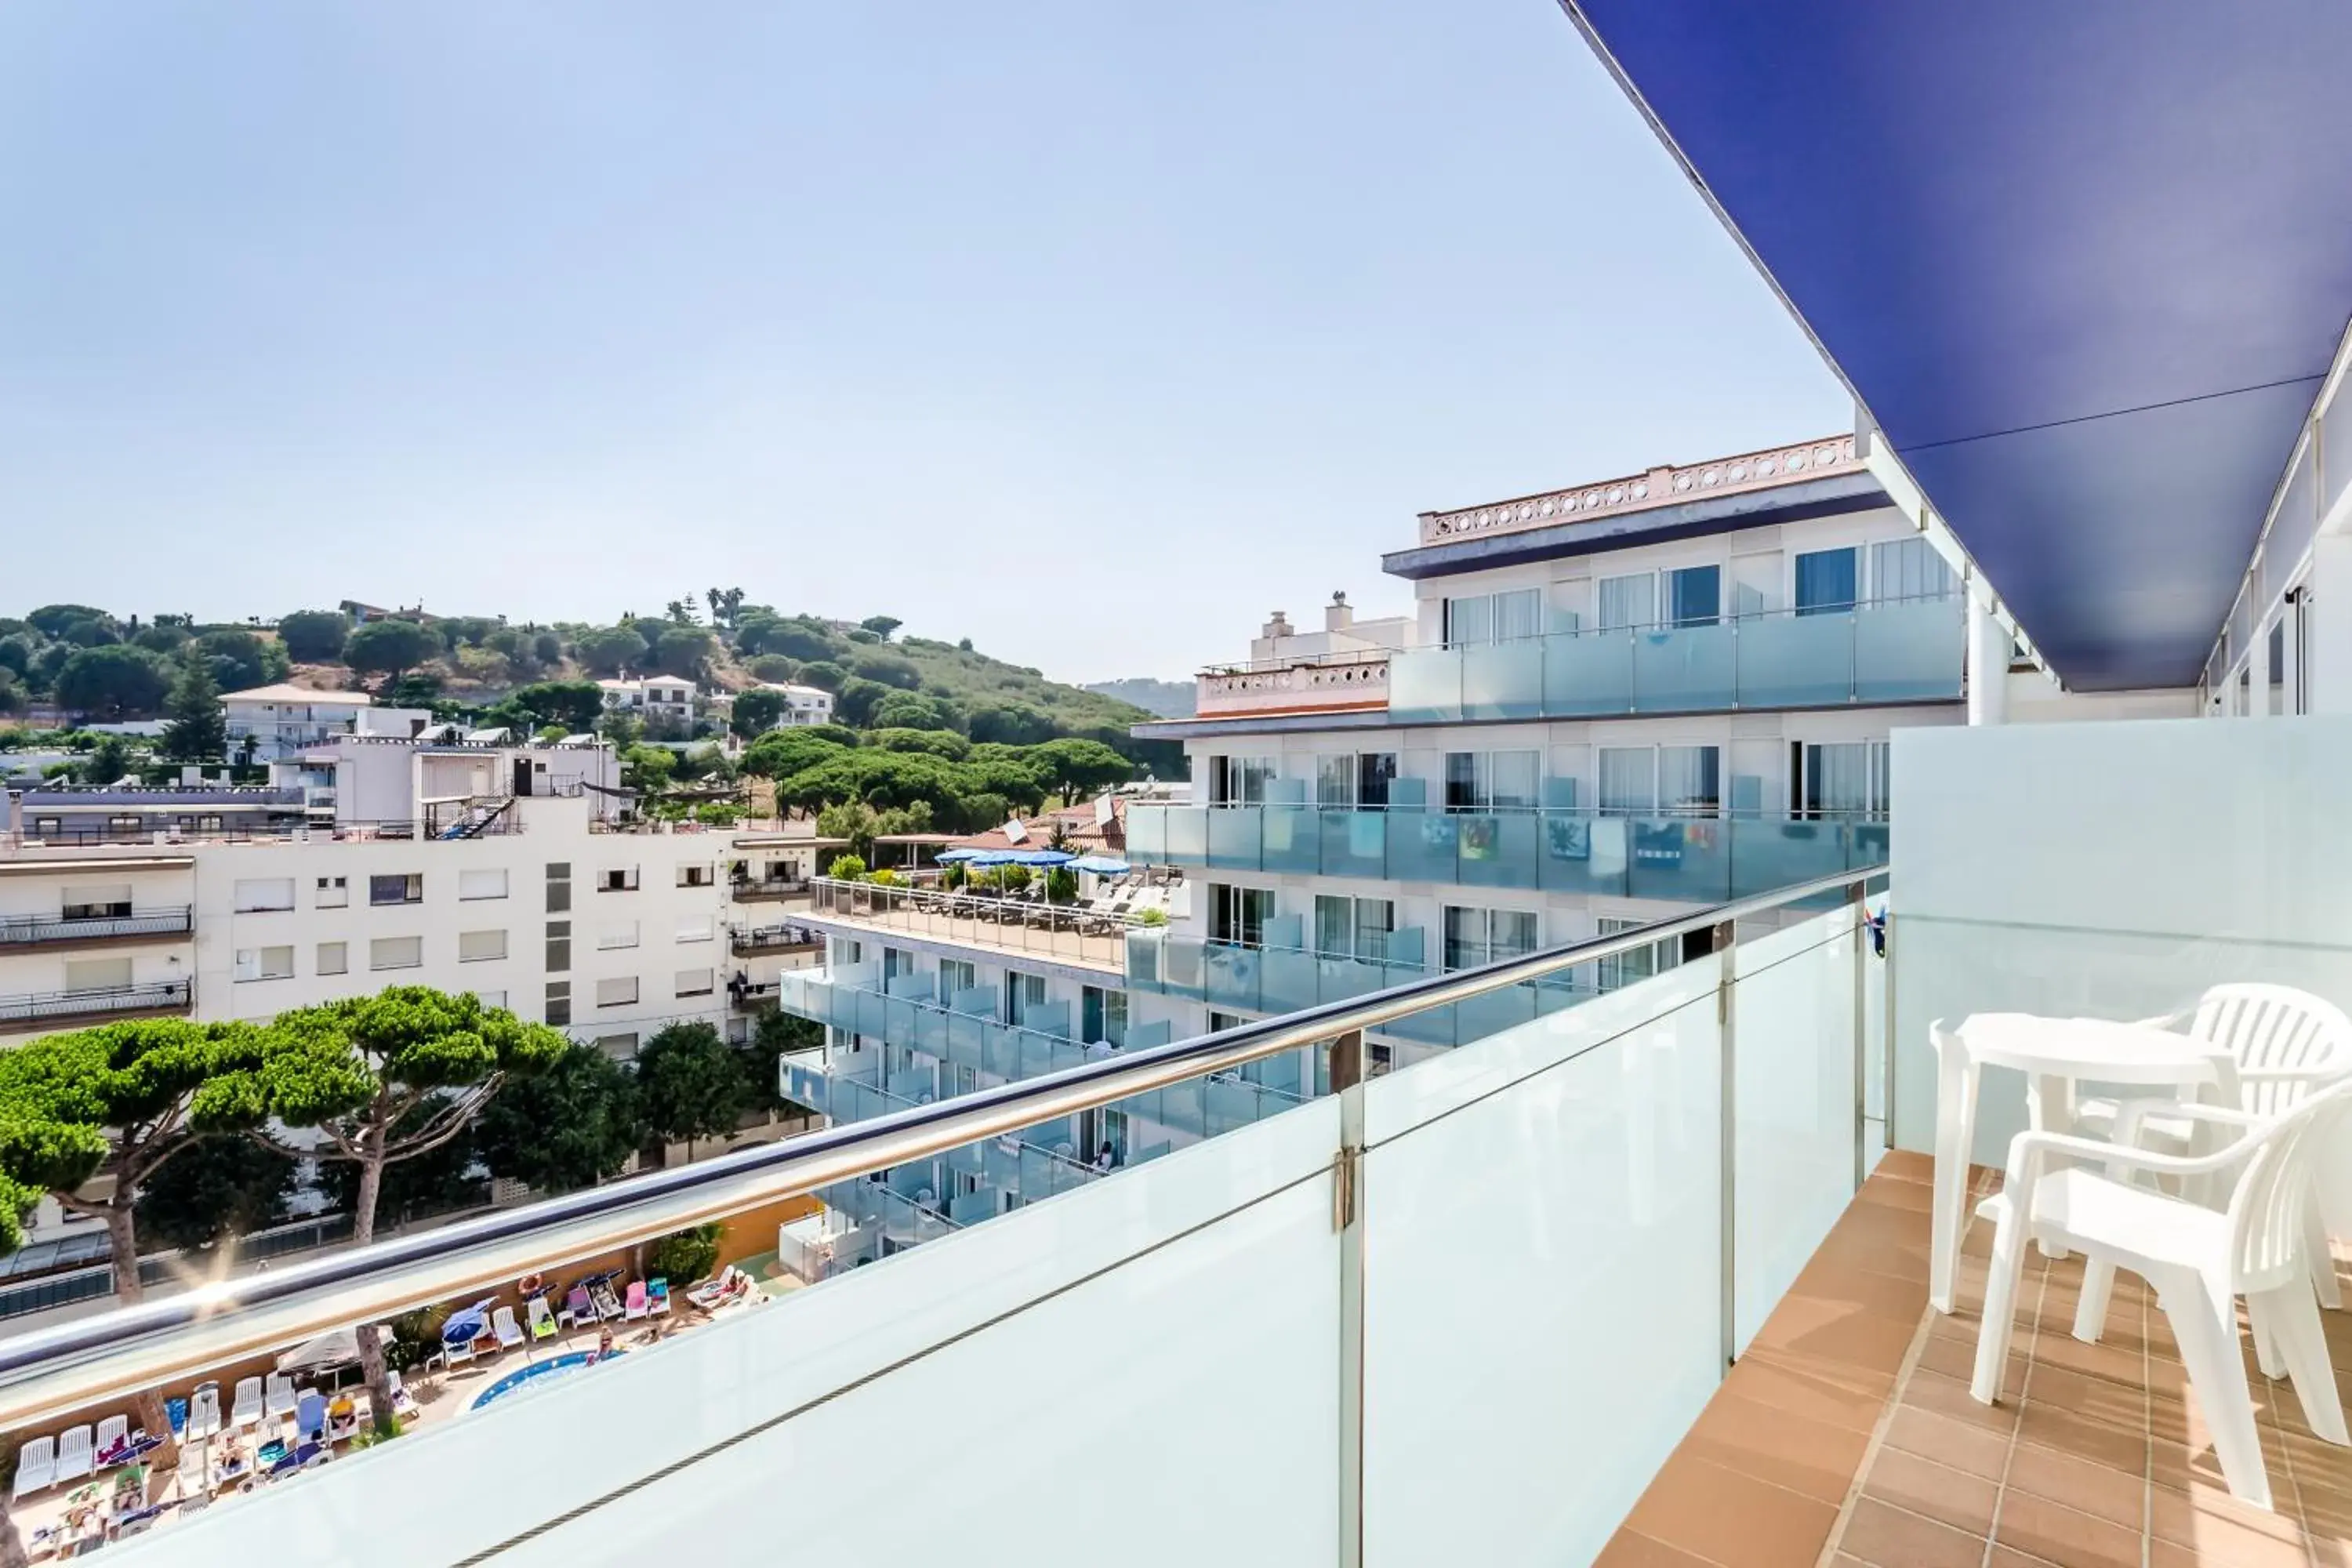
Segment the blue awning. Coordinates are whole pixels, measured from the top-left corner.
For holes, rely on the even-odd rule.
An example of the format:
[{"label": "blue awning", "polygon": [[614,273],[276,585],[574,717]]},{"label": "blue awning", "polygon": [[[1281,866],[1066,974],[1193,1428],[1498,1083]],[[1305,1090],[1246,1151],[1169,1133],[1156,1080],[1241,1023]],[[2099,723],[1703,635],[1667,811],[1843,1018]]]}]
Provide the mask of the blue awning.
[{"label": "blue awning", "polygon": [[2352,7],[2310,0],[1916,0],[1874,7],[1822,0],[1567,0],[1570,10],[1811,331],[2056,670],[2084,690],[2192,684],[2231,606],[2271,497],[2352,308],[2352,139],[2343,135],[2343,82],[2352,79]]}]

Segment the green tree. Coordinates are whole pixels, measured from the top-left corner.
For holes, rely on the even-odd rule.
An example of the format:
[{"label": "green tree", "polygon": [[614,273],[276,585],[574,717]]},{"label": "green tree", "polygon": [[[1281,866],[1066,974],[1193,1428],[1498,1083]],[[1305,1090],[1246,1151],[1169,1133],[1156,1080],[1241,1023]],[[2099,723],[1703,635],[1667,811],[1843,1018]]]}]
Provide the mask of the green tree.
[{"label": "green tree", "polygon": [[184,627],[175,625],[152,624],[141,629],[130,639],[133,646],[162,655],[172,655],[192,639],[191,635]]},{"label": "green tree", "polygon": [[662,630],[652,650],[655,662],[662,671],[676,676],[698,679],[704,671],[715,647],[714,639],[708,629],[693,625],[674,625]]},{"label": "green tree", "polygon": [[26,694],[15,675],[5,668],[0,668],[0,715],[20,713],[26,704]]},{"label": "green tree", "polygon": [[562,724],[569,734],[591,731],[604,712],[604,690],[593,681],[544,681],[523,686],[512,692],[508,700],[529,717],[530,728],[548,723]]},{"label": "green tree", "polygon": [[184,762],[201,762],[226,758],[228,749],[224,710],[210,660],[201,656],[185,658],[172,689],[167,709],[168,722],[162,737],[162,754],[167,759]]},{"label": "green tree", "polygon": [[384,619],[367,623],[354,630],[346,641],[342,658],[357,673],[383,675],[388,685],[397,682],[402,676],[442,653],[440,640],[424,626],[404,619]]},{"label": "green tree", "polygon": [[284,1220],[295,1184],[299,1163],[279,1152],[268,1150],[239,1135],[213,1135],[199,1138],[150,1176],[134,1204],[137,1232],[144,1243],[190,1250],[209,1248]]},{"label": "green tree", "polygon": [[84,784],[109,785],[118,784],[129,774],[131,765],[131,753],[128,742],[121,735],[106,734],[100,737],[80,766],[81,781]]},{"label": "green tree", "polygon": [[607,678],[618,677],[624,670],[642,664],[648,655],[647,645],[633,626],[614,626],[583,630],[575,639],[573,652],[583,667],[593,674]]},{"label": "green tree", "polygon": [[[357,1167],[352,1211],[354,1241],[362,1247],[373,1238],[386,1169],[427,1154],[458,1137],[509,1077],[529,1077],[551,1066],[570,1046],[562,1033],[484,1005],[471,994],[449,994],[422,986],[394,986],[378,994],[289,1011],[261,1034],[259,1055],[247,1069],[213,1077],[201,1095],[196,1118],[207,1130],[236,1130],[279,1152]],[[383,1355],[371,1324],[358,1337],[378,1431],[391,1431],[392,1404]],[[284,1143],[275,1129],[317,1128],[322,1140],[308,1151]]]},{"label": "green tree", "polygon": [[745,749],[740,763],[742,772],[752,776],[773,778],[786,777],[847,752],[853,746],[836,737],[846,732],[830,725],[774,731],[762,735]]},{"label": "green tree", "polygon": [[953,761],[962,761],[971,754],[971,743],[962,736],[950,730],[914,728],[885,728],[868,731],[867,743],[881,750],[936,755]]},{"label": "green tree", "polygon": [[644,734],[644,726],[635,717],[624,710],[614,709],[604,712],[594,728],[622,756],[637,745]]},{"label": "green tree", "polygon": [[352,628],[349,617],[340,610],[310,610],[294,612],[280,618],[278,626],[278,636],[293,659],[312,663],[340,662]]},{"label": "green tree", "polygon": [[751,658],[746,668],[756,679],[774,683],[789,683],[795,679],[799,672],[799,663],[784,655],[762,654]]},{"label": "green tree", "polygon": [[593,1044],[574,1043],[543,1073],[509,1084],[483,1110],[476,1125],[475,1152],[495,1176],[523,1182],[543,1192],[556,1193],[589,1186],[619,1173],[644,1140],[635,1082],[629,1071]]},{"label": "green tree", "polygon": [[1049,785],[1060,792],[1066,805],[1083,794],[1090,795],[1129,781],[1133,775],[1133,764],[1110,747],[1091,740],[1058,739],[1029,749],[1029,760],[1041,771]]},{"label": "green tree", "polygon": [[866,618],[860,624],[865,629],[874,632],[881,641],[887,642],[893,633],[904,624],[900,619],[886,616],[877,616]]},{"label": "green tree", "polygon": [[530,645],[534,659],[542,666],[551,666],[558,663],[563,656],[563,647],[561,637],[551,630],[533,634]]},{"label": "green tree", "polygon": [[[0,1053],[0,1252],[23,1245],[22,1221],[36,1198],[47,1194],[70,1213],[103,1222],[117,1265],[113,1271],[117,1301],[129,1306],[144,1298],[139,1269],[138,1202],[150,1181],[196,1141],[202,1102],[226,1075],[250,1069],[261,1046],[259,1033],[248,1025],[166,1019],[124,1022],[42,1037]],[[160,1395],[152,1392],[140,1399],[141,1420],[150,1433],[168,1433]]]},{"label": "green tree", "polygon": [[734,699],[729,725],[734,733],[748,740],[762,735],[773,729],[785,711],[785,699],[782,693],[761,688],[755,688],[738,693]]},{"label": "green tree", "polygon": [[211,663],[215,679],[224,691],[247,690],[267,684],[270,672],[262,640],[251,633],[230,627],[206,632],[194,639],[194,651]]},{"label": "green tree", "polygon": [[656,795],[667,788],[677,766],[677,755],[663,747],[637,744],[629,746],[622,756],[624,786],[643,795]]},{"label": "green tree", "polygon": [[56,677],[56,699],[60,705],[104,722],[147,717],[160,710],[170,683],[156,656],[123,644],[73,650]]},{"label": "green tree", "polygon": [[79,622],[110,620],[107,612],[92,606],[69,603],[43,605],[29,611],[23,620],[47,637],[60,637],[67,627]]},{"label": "green tree", "polygon": [[822,1048],[824,1039],[824,1026],[778,1008],[761,1013],[746,1044],[736,1050],[752,1108],[775,1111],[793,1104],[782,1096],[780,1063],[786,1055]]},{"label": "green tree", "polygon": [[1054,738],[1054,724],[1049,716],[1025,705],[1017,704],[975,707],[970,714],[969,730],[974,742],[995,742],[1024,746],[1042,743]]},{"label": "green tree", "polygon": [[854,676],[842,682],[836,694],[835,711],[844,722],[864,729],[873,725],[875,714],[882,702],[893,695],[893,689],[874,680]]},{"label": "green tree", "polygon": [[706,1022],[678,1022],[664,1026],[643,1044],[637,1054],[635,1069],[643,1119],[649,1131],[666,1142],[685,1142],[691,1161],[697,1140],[732,1133],[748,1106],[749,1096],[740,1066],[716,1027]]}]

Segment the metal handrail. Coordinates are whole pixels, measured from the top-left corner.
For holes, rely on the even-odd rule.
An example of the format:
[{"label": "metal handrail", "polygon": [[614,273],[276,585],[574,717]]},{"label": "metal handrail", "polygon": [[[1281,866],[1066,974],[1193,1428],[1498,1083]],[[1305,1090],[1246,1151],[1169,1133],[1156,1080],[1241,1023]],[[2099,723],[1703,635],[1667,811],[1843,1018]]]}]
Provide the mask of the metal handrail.
[{"label": "metal handrail", "polygon": [[124,914],[13,917],[0,920],[0,946],[26,945],[61,941],[89,941],[136,936],[184,934],[193,930],[192,909],[186,906],[134,910]]},{"label": "metal handrail", "polygon": [[1162,1046],[1125,1051],[1098,1061],[713,1159],[237,1279],[0,1342],[0,1429],[8,1429],[352,1324],[372,1321],[775,1201],[1264,1058],[1785,906],[1863,886],[1885,873],[1885,866],[1839,872],[1623,932],[1460,971]]}]

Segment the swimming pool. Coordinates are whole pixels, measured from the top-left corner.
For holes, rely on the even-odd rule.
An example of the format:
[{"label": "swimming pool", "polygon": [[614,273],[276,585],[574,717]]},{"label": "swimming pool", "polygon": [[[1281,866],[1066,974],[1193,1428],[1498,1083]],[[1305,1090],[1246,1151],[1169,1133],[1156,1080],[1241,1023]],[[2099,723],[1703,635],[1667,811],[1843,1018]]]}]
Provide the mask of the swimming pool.
[{"label": "swimming pool", "polygon": [[598,1360],[616,1359],[628,1352],[617,1350],[601,1357],[587,1352],[569,1352],[534,1363],[501,1377],[485,1388],[469,1402],[468,1411],[479,1410],[528,1385],[577,1373]]}]

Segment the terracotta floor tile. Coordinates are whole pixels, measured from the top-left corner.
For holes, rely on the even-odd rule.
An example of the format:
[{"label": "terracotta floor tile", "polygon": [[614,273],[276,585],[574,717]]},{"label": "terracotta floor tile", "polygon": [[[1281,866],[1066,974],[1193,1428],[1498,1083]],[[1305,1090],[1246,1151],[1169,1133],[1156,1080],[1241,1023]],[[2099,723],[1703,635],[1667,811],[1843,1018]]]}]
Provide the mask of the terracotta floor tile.
[{"label": "terracotta floor tile", "polygon": [[2011,1547],[1997,1544],[1992,1547],[1984,1568],[2063,1568],[2063,1565],[2050,1564],[2046,1560],[2032,1556]]},{"label": "terracotta floor tile", "polygon": [[1654,1540],[1627,1528],[1617,1532],[1592,1564],[1592,1568],[1715,1568],[1708,1561]]},{"label": "terracotta floor tile", "polygon": [[1788,1568],[1818,1561],[1837,1519],[1838,1508],[1686,1455],[1679,1455],[1654,1481],[1625,1522],[1633,1531],[1727,1568]]},{"label": "terracotta floor tile", "polygon": [[2016,1447],[2004,1480],[2007,1488],[2030,1493],[2138,1531],[2143,1527],[2146,1513],[2147,1484],[2141,1466],[2119,1470],[2082,1456],[2021,1442]]},{"label": "terracotta floor tile", "polygon": [[2142,1531],[2087,1515],[2025,1491],[2009,1489],[2002,1495],[1992,1538],[1999,1542],[2073,1568],[2141,1568]]},{"label": "terracotta floor tile", "polygon": [[1843,1504],[1868,1448],[1868,1433],[1810,1419],[1731,1394],[1727,1387],[1712,1400],[1683,1444],[1681,1451],[1837,1506]]},{"label": "terracotta floor tile", "polygon": [[2205,1552],[2210,1562],[2235,1563],[2240,1555],[2283,1546],[2301,1552],[2305,1534],[2292,1518],[2243,1504],[2221,1489],[2200,1487],[2191,1494],[2159,1486],[2150,1492],[2149,1533],[2153,1539]]},{"label": "terracotta floor tile", "polygon": [[1857,1502],[1840,1542],[1841,1550],[1877,1568],[1980,1568],[1987,1550],[1984,1539],[1865,1498]]},{"label": "terracotta floor tile", "polygon": [[1981,1537],[1990,1534],[2000,1489],[1994,1481],[1951,1469],[1897,1449],[1882,1447],[1864,1479],[1863,1495]]},{"label": "terracotta floor tile", "polygon": [[1868,1434],[1873,1431],[1893,1389],[1893,1377],[1874,1380],[1787,1361],[1766,1352],[1750,1352],[1732,1369],[1721,1390],[1807,1418]]},{"label": "terracotta floor tile", "polygon": [[2147,1387],[2147,1360],[2137,1348],[2126,1348],[2108,1341],[2087,1342],[2075,1340],[2069,1333],[2043,1334],[2036,1344],[2034,1354],[2037,1363],[2102,1379],[2137,1393]]},{"label": "terracotta floor tile", "polygon": [[2176,1402],[2098,1378],[2037,1362],[2026,1394],[2031,1404],[2051,1403],[2083,1419],[2099,1421],[2135,1432],[2152,1430],[2160,1436],[2179,1436],[2187,1430],[2186,1412]]},{"label": "terracotta floor tile", "polygon": [[1935,1461],[1947,1468],[1990,1480],[2000,1481],[2009,1460],[2011,1444],[2008,1437],[1912,1407],[1897,1407],[1890,1416],[1884,1445]]},{"label": "terracotta floor tile", "polygon": [[[2085,1420],[2055,1405],[2034,1400],[2027,1405],[2016,1430],[2020,1443],[2035,1445],[2076,1457],[2118,1472],[2131,1473],[2147,1463],[2148,1443],[2146,1433],[2107,1423]],[[2169,1445],[2178,1453],[2179,1444]]]},{"label": "terracotta floor tile", "polygon": [[1959,1421],[1965,1425],[2007,1436],[2018,1428],[2020,1413],[2014,1405],[1987,1406],[1972,1399],[1967,1383],[1928,1371],[1916,1371],[1901,1392],[1899,1403]]},{"label": "terracotta floor tile", "polygon": [[2249,1554],[2226,1553],[2202,1546],[2189,1549],[2167,1541],[2151,1541],[2148,1544],[2147,1568],[2307,1568],[2310,1560],[2301,1547],[2263,1541],[2247,1549]]}]

